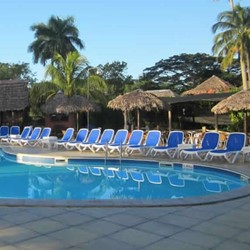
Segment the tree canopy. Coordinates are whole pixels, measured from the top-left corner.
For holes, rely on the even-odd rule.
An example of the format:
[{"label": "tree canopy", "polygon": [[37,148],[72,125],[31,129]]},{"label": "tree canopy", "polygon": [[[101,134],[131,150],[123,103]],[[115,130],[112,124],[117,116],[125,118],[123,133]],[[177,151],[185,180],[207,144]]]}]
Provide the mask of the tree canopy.
[{"label": "tree canopy", "polygon": [[179,55],[175,55],[167,59],[163,59],[157,62],[154,66],[144,69],[143,74],[139,81],[143,81],[148,85],[146,89],[159,89],[168,88],[174,91],[174,92],[181,93],[187,90],[196,86],[207,79],[213,75],[216,75],[224,79],[229,81],[233,80],[235,85],[239,85],[239,79],[240,71],[239,66],[236,61],[230,68],[223,72],[220,68],[220,62],[213,56],[204,53],[188,54],[183,53]]},{"label": "tree canopy", "polygon": [[58,18],[60,17],[51,16],[47,24],[41,23],[31,26],[31,30],[35,32],[35,40],[28,46],[28,51],[33,53],[33,57],[34,63],[38,63],[40,61],[44,66],[48,60],[52,59],[56,52],[60,54],[65,59],[68,52],[77,51],[76,46],[83,50],[84,45],[79,36],[79,32],[74,23],[74,17],[69,17],[65,19]]}]

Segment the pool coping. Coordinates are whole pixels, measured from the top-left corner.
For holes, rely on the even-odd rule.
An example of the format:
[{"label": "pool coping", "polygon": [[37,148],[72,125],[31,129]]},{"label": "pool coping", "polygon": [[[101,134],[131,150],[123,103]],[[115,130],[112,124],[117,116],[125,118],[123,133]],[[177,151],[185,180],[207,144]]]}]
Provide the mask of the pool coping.
[{"label": "pool coping", "polygon": [[[34,207],[75,207],[157,207],[188,206],[205,205],[225,202],[242,198],[250,196],[250,186],[246,186],[238,189],[217,194],[214,194],[206,196],[191,197],[187,198],[165,199],[143,200],[145,199],[137,200],[118,200],[120,199],[114,200],[56,200],[26,199],[9,199],[5,198],[0,200],[0,206],[8,206],[15,207],[19,206]],[[23,155],[30,157],[43,157],[41,158],[51,157],[67,159],[86,159],[87,156],[73,156],[75,157],[63,156],[61,155],[60,151],[56,151],[51,155],[50,151],[46,153],[43,152],[39,155],[33,156],[38,153],[34,150],[33,152],[28,151],[28,152],[23,151],[23,148],[12,148],[10,147],[2,151],[18,156]],[[209,166],[222,169],[222,165],[215,164],[213,161],[213,164],[208,164]],[[224,167],[224,169],[235,172],[239,173],[237,170],[229,168],[228,169]],[[244,172],[240,171],[241,174],[249,176],[249,173]],[[178,158],[171,162],[175,162],[180,162]],[[201,162],[195,162],[193,164],[197,164],[202,165]],[[93,154],[87,158],[93,158]],[[164,160],[170,162],[172,161],[169,159]],[[137,158],[134,160],[141,160],[143,159]],[[155,158],[151,159],[147,159],[157,161]],[[193,163],[188,161],[188,165]],[[95,154],[95,158],[97,157]]]}]

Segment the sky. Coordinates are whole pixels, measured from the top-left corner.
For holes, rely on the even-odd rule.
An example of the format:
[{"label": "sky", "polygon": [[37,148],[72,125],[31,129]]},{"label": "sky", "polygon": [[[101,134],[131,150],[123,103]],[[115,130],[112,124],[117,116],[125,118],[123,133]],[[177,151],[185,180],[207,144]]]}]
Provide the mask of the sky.
[{"label": "sky", "polygon": [[[91,66],[95,67],[101,64],[111,63],[115,61],[126,62],[127,66],[126,75],[131,75],[136,79],[142,74],[144,69],[153,66],[158,61],[183,53],[206,53],[212,55],[211,51],[214,35],[211,30],[212,25],[217,22],[217,17],[220,12],[230,10],[229,0],[1,0],[0,31],[1,36],[0,45],[0,63],[29,63],[31,71],[35,74],[38,81],[44,80],[45,67],[40,64],[33,64],[33,54],[28,51],[28,46],[35,40],[34,33],[30,28],[33,24],[46,23],[52,15],[57,16],[63,19],[73,15],[75,24],[79,31],[79,38],[85,43],[85,49],[80,51],[81,55],[85,56]],[[240,0],[241,6],[250,6],[250,0]],[[235,0],[235,4],[240,1]]]}]

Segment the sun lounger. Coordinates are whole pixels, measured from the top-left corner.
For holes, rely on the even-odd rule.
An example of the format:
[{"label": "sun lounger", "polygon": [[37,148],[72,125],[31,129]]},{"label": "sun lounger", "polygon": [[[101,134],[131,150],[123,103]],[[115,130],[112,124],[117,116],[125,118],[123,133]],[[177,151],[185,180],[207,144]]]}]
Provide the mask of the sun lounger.
[{"label": "sun lounger", "polygon": [[69,142],[64,143],[64,147],[69,150],[74,149],[76,144],[83,142],[85,142],[87,138],[89,130],[86,128],[81,128],[78,132],[75,139],[74,140],[70,140]]},{"label": "sun lounger", "polygon": [[174,158],[176,155],[178,151],[178,144],[179,144],[183,143],[184,137],[184,132],[182,131],[171,131],[169,134],[167,142],[165,146],[158,146],[152,147],[150,153],[151,155],[156,156],[157,153],[164,153],[170,157],[170,158]]},{"label": "sun lounger", "polygon": [[70,141],[72,138],[74,134],[74,128],[67,128],[62,138],[57,140],[55,143],[55,146],[60,147],[58,146],[64,147],[64,144]]},{"label": "sun lounger", "polygon": [[42,145],[42,142],[40,141],[44,140],[44,139],[49,137],[51,133],[51,128],[49,127],[44,127],[41,132],[39,136],[39,138],[31,140],[28,140],[28,145],[34,147],[40,144]]},{"label": "sun lounger", "polygon": [[128,142],[123,143],[119,143],[115,145],[114,143],[110,145],[108,145],[109,153],[111,153],[117,150],[120,154],[121,150],[123,151],[126,151],[127,147],[132,146],[140,145],[143,139],[143,134],[145,133],[141,130],[133,130],[131,134],[128,139]]},{"label": "sun lounger", "polygon": [[100,140],[98,142],[94,143],[90,146],[90,150],[93,152],[96,152],[100,150],[101,149],[105,151],[107,150],[105,149],[107,145],[108,144],[112,141],[114,134],[114,130],[112,129],[105,129],[102,134]]},{"label": "sun lounger", "polygon": [[203,160],[208,152],[217,148],[219,143],[219,133],[217,132],[206,132],[202,140],[201,145],[201,146],[197,148],[193,148],[185,149],[181,150],[180,154],[180,158],[185,159],[189,156],[191,156],[192,159],[195,155],[198,159]]},{"label": "sun lounger", "polygon": [[13,145],[17,145],[20,140],[27,139],[30,135],[32,131],[32,127],[30,126],[25,126],[23,129],[21,134],[19,135],[14,135],[9,137],[8,139],[8,143],[12,144]]},{"label": "sun lounger", "polygon": [[17,141],[17,144],[21,146],[25,146],[28,145],[29,141],[31,143],[33,141],[37,141],[37,140],[39,137],[42,129],[40,128],[42,127],[35,127],[32,131],[30,135],[31,136],[28,136],[27,138],[19,139],[21,140]]},{"label": "sun lounger", "polygon": [[223,149],[212,150],[208,152],[204,160],[207,161],[211,161],[214,157],[218,157],[223,158],[230,163],[234,163],[236,160],[239,154],[242,153],[243,147],[245,146],[246,142],[246,135],[245,133],[235,132],[231,132],[233,133],[229,133],[226,143],[225,148]]},{"label": "sun lounger", "polygon": [[7,126],[0,126],[0,140],[2,140],[4,138],[8,138],[9,136],[9,127]]},{"label": "sun lounger", "polygon": [[91,146],[99,140],[101,134],[101,130],[98,128],[93,128],[95,129],[91,129],[91,130],[86,141],[85,142],[75,143],[75,147],[80,151],[84,151],[85,150],[90,149]]},{"label": "sun lounger", "polygon": [[149,130],[149,131],[146,137],[145,141],[143,145],[132,145],[127,147],[126,151],[128,155],[130,155],[135,152],[138,152],[145,155],[149,155],[147,154],[151,151],[149,150],[154,147],[159,145],[160,140],[161,136],[161,131],[157,130]]},{"label": "sun lounger", "polygon": [[[128,130],[126,129],[119,129],[116,133],[113,140],[110,144],[107,145],[108,149],[108,151],[109,149],[111,153],[112,152],[116,149],[119,151],[121,151],[117,148],[121,148],[126,142],[128,134]],[[101,149],[106,150],[106,145]]]}]

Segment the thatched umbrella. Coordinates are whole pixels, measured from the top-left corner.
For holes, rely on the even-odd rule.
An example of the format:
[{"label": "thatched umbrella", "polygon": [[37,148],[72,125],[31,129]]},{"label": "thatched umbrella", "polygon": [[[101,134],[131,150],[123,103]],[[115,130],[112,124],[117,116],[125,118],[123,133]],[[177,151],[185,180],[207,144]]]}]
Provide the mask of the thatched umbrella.
[{"label": "thatched umbrella", "polygon": [[140,128],[140,119],[139,110],[152,111],[150,110],[154,109],[158,110],[163,108],[163,103],[158,97],[153,94],[152,94],[139,89],[134,91],[117,96],[116,98],[110,101],[109,100],[108,107],[110,108],[120,110],[123,112],[124,118],[124,126],[126,129],[127,125],[127,113],[130,111],[137,110],[137,127]]},{"label": "thatched umbrella", "polygon": [[194,88],[189,90],[182,93],[182,96],[191,95],[209,94],[222,93],[229,92],[236,88],[231,84],[224,80],[214,75],[208,79],[200,84]]},{"label": "thatched umbrella", "polygon": [[71,97],[68,97],[63,94],[63,92],[58,92],[56,95],[49,99],[47,103],[42,108],[43,112],[47,114],[59,113],[63,113],[67,114],[72,113],[83,111],[87,112],[88,111],[94,111],[95,107],[93,103],[89,101],[86,97],[78,95],[75,95]]},{"label": "thatched umbrella", "polygon": [[76,113],[77,115],[77,127],[78,125],[78,112],[86,112],[93,111],[97,109],[97,106],[85,97],[84,96],[76,95],[69,97],[65,96],[62,91],[59,91],[58,93],[48,100],[48,102],[42,108],[43,112],[47,114],[62,113],[67,114],[72,113]]},{"label": "thatched umbrella", "polygon": [[247,119],[246,115],[248,110],[250,110],[250,90],[242,90],[232,95],[221,101],[212,108],[211,111],[216,114],[221,114],[228,113],[231,111],[243,111],[245,115],[244,123],[244,130],[247,135]]}]

